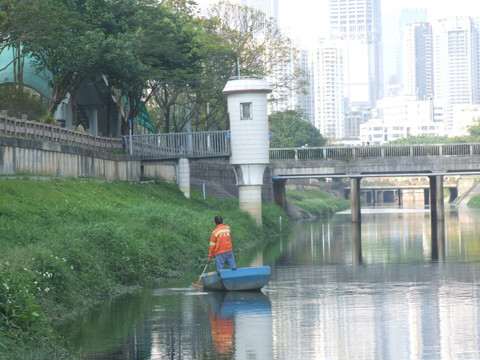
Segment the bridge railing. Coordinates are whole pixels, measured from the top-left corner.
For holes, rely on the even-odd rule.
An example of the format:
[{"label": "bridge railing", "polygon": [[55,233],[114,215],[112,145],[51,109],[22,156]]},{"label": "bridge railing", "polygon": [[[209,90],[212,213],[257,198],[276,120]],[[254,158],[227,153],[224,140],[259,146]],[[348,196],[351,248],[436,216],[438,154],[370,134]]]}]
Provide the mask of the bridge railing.
[{"label": "bridge railing", "polygon": [[0,136],[45,141],[54,142],[76,146],[84,148],[109,151],[115,151],[119,152],[123,151],[123,145],[120,138],[104,137],[88,133],[69,129],[56,125],[48,124],[43,121],[27,120],[26,118],[20,119],[12,117],[8,117],[6,113],[2,111],[0,114]]},{"label": "bridge railing", "polygon": [[308,160],[329,159],[342,160],[366,158],[410,157],[439,156],[453,156],[480,155],[480,144],[450,144],[428,145],[405,145],[383,146],[340,147],[313,147],[291,148],[270,148],[270,159],[274,161],[277,160]]},{"label": "bridge railing", "polygon": [[155,160],[185,158],[220,157],[230,155],[230,131],[208,131],[202,132],[168,133],[140,135],[124,136],[124,141],[127,153],[140,156],[143,160]]}]

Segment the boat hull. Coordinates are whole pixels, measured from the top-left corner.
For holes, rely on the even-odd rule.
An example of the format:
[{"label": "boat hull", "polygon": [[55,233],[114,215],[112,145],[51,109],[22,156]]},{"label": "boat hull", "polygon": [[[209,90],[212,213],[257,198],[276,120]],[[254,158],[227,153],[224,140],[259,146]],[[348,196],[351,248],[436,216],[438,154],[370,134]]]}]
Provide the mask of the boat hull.
[{"label": "boat hull", "polygon": [[268,282],[271,272],[270,266],[262,266],[260,267],[256,267],[238,268],[235,270],[228,269],[212,272],[202,275],[201,281],[205,290],[230,291],[252,291],[261,289]]}]

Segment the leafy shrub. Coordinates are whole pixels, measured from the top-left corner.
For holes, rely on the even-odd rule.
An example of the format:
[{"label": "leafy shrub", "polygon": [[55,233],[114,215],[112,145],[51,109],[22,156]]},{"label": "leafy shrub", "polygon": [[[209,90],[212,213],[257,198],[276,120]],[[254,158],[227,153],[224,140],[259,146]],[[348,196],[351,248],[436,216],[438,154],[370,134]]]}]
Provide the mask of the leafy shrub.
[{"label": "leafy shrub", "polygon": [[39,95],[27,90],[21,91],[17,89],[11,84],[7,84],[0,86],[0,110],[7,110],[9,116],[21,118],[24,113],[28,119],[40,119],[47,109],[47,101]]}]

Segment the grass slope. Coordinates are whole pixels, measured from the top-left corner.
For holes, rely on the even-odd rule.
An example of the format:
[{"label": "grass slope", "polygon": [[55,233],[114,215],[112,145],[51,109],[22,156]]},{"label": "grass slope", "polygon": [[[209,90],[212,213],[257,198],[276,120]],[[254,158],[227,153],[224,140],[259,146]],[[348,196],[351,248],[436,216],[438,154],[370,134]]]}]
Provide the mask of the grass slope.
[{"label": "grass slope", "polygon": [[323,191],[317,190],[290,190],[286,192],[287,201],[288,201],[296,205],[304,211],[303,217],[307,219],[312,217],[319,218],[325,218],[339,211],[347,209],[350,207],[350,201],[348,200],[338,198]]},{"label": "grass slope", "polygon": [[244,251],[258,244],[259,239],[269,240],[277,236],[276,225],[279,216],[286,218],[284,212],[271,203],[263,207],[263,227],[259,227],[247,213],[239,210],[237,200],[204,199],[196,192],[192,192],[192,199],[187,200],[175,185],[162,182],[143,184],[134,184],[125,182],[107,183],[84,180],[62,180],[38,181],[26,179],[0,179],[0,358],[19,359],[72,358],[53,329],[56,321],[63,321],[86,311],[95,304],[115,295],[130,292],[168,278],[185,276],[189,271],[201,269],[205,263],[214,216],[220,214],[232,229],[235,252]]}]

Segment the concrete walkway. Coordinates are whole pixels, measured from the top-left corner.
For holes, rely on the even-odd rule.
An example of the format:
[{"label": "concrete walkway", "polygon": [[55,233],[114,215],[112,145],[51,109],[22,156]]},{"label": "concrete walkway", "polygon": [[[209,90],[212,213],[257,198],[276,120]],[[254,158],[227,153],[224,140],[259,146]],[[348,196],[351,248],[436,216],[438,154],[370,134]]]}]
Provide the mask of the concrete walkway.
[{"label": "concrete walkway", "polygon": [[457,205],[467,205],[469,201],[473,196],[478,195],[480,194],[480,181],[477,181],[473,186],[457,203]]}]

